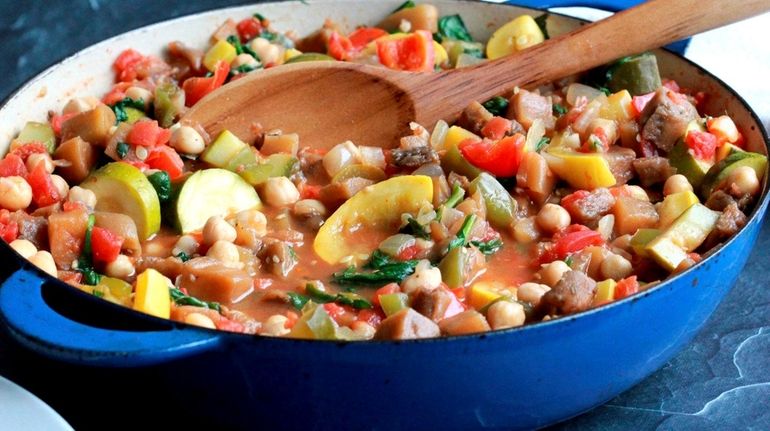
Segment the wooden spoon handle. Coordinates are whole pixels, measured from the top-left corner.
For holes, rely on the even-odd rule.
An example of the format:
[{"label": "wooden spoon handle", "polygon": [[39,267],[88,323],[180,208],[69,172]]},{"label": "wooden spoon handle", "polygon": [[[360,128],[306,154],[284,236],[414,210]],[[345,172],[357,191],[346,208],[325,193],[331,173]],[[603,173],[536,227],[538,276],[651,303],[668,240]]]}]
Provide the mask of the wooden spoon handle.
[{"label": "wooden spoon handle", "polygon": [[535,86],[607,63],[625,55],[646,51],[692,35],[735,22],[770,10],[770,0],[745,0],[735,3],[727,3],[722,0],[651,0],[632,8],[618,13],[608,18],[582,27],[568,34],[563,35],[509,56],[466,69],[455,70],[447,73],[420,77],[428,82],[414,89],[427,93],[415,96],[416,100],[434,100],[434,106],[421,106],[418,110],[418,121],[428,124],[445,116],[449,112],[460,112],[470,99],[482,101],[517,86],[522,87]]}]

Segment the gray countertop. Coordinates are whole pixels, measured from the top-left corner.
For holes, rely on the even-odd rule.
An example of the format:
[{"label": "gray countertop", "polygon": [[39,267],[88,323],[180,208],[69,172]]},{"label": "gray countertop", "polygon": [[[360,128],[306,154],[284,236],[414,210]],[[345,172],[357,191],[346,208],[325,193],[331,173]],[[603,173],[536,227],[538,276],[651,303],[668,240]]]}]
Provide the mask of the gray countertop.
[{"label": "gray countertop", "polygon": [[[734,288],[714,314],[693,343],[660,370],[632,389],[591,412],[559,425],[554,429],[770,429],[770,303],[770,274],[767,270],[770,245],[770,223],[766,222],[746,267]],[[82,48],[111,36],[151,23],[216,7],[249,2],[198,0],[194,2],[172,1],[63,0],[53,1],[29,0],[23,3],[6,1],[0,2],[0,50],[3,60],[0,64],[0,98],[6,97],[18,86],[50,64]],[[770,85],[767,80],[770,52],[766,39],[770,16],[766,16],[699,37],[693,41],[688,56],[711,70],[743,94],[759,113],[766,125],[770,122]],[[16,380],[50,403],[79,429],[97,428],[99,424],[90,422],[86,414],[73,414],[73,407],[48,399],[44,382],[37,382],[25,370],[29,363],[6,357],[8,339],[0,334],[0,374]]]}]

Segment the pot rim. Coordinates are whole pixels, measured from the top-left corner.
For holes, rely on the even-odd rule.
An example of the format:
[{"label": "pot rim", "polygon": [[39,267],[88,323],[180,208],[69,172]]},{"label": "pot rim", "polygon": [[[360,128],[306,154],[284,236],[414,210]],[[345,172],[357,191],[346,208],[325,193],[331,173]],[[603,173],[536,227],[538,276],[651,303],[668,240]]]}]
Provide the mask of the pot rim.
[{"label": "pot rim", "polygon": [[[648,290],[643,290],[625,298],[577,313],[549,320],[532,323],[522,326],[465,335],[446,336],[405,340],[367,340],[351,341],[300,339],[239,333],[209,329],[144,314],[134,310],[130,311],[152,321],[184,330],[193,329],[219,335],[253,340],[268,339],[281,343],[307,343],[333,345],[375,345],[386,344],[390,345],[462,342],[471,339],[484,339],[547,329],[553,326],[589,317],[599,313],[645,299],[673,284],[682,277],[701,267],[746,233],[748,226],[758,221],[759,217],[770,200],[770,181],[768,173],[770,169],[769,164],[764,177],[763,191],[747,220],[746,226],[726,241],[709,250],[701,261],[691,267],[660,282]],[[182,23],[208,13],[223,13],[245,7],[241,5],[206,10],[170,19],[162,20],[118,34],[62,57],[33,77],[19,85],[0,101],[0,114],[17,95],[56,71],[64,62],[73,61],[86,52],[106,47],[118,40],[136,32],[141,32],[174,22]],[[695,69],[727,91],[747,111],[757,127],[765,146],[766,154],[770,155],[770,137],[759,117],[743,97],[721,79],[693,61],[664,47],[658,48],[674,56],[680,61]],[[71,293],[93,297],[83,291],[47,274],[30,263],[3,241],[0,246],[9,248],[21,265],[13,272],[26,269],[36,271],[46,284],[53,283],[71,290]],[[549,10],[518,5],[512,2],[494,3],[482,0],[453,0],[458,3],[469,3],[491,7],[517,7],[556,16],[586,24],[591,24],[588,20]],[[97,298],[102,305],[125,311],[126,307]],[[302,3],[302,0],[272,0],[266,3]],[[335,0],[321,0],[313,3],[340,3]]]}]

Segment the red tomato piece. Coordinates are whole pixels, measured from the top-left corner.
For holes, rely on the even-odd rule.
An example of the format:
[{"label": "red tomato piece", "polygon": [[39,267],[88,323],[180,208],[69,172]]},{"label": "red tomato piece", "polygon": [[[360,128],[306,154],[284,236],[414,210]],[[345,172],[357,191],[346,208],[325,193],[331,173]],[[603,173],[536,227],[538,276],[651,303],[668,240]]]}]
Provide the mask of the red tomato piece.
[{"label": "red tomato piece", "polygon": [[56,136],[59,136],[61,133],[62,124],[69,119],[78,114],[76,113],[71,113],[67,114],[57,115],[52,115],[50,121],[51,126]]},{"label": "red tomato piece", "polygon": [[38,153],[41,154],[47,154],[48,150],[42,143],[33,141],[18,147],[11,151],[11,154],[14,154],[18,156],[24,161],[26,161],[29,155]]},{"label": "red tomato piece", "polygon": [[218,330],[234,332],[240,332],[240,333],[244,332],[245,328],[243,324],[233,321],[224,317],[220,317],[215,323],[215,325]]},{"label": "red tomato piece", "polygon": [[363,27],[357,29],[348,35],[348,38],[355,50],[361,50],[371,42],[381,37],[388,35],[386,31],[382,29],[374,27]]},{"label": "red tomato piece", "polygon": [[33,195],[33,202],[39,207],[44,207],[58,202],[61,198],[57,189],[53,183],[51,176],[45,169],[44,165],[41,163],[36,166],[28,176],[27,180],[31,187]]},{"label": "red tomato piece", "polygon": [[25,164],[21,157],[18,155],[13,153],[11,153],[1,160],[0,161],[0,177],[18,176],[26,178],[28,174]]},{"label": "red tomato piece", "polygon": [[392,69],[408,71],[432,71],[434,67],[435,52],[431,33],[424,30],[418,30],[407,37],[393,40],[378,40],[376,44],[378,57],[381,64]]},{"label": "red tomato piece", "polygon": [[170,130],[161,128],[158,124],[156,120],[142,120],[135,123],[129,132],[126,137],[126,142],[131,145],[148,147],[152,147],[165,144],[170,138],[171,134]]},{"label": "red tomato piece", "polygon": [[461,142],[459,146],[460,151],[466,160],[475,166],[489,172],[498,177],[510,177],[516,175],[521,161],[524,155],[525,136],[518,133],[513,136],[506,137],[495,143],[491,143],[489,140],[475,141],[472,139],[467,139]]},{"label": "red tomato piece", "polygon": [[329,55],[338,60],[342,61],[350,59],[354,51],[354,48],[350,40],[346,37],[341,35],[335,31],[331,33],[327,43],[327,50]]},{"label": "red tomato piece", "polygon": [[704,160],[713,160],[717,146],[718,140],[716,136],[710,133],[695,130],[691,130],[685,138],[685,142],[697,159]]},{"label": "red tomato piece", "polygon": [[300,192],[302,199],[318,199],[320,196],[320,191],[323,186],[317,185],[305,184],[301,187]]},{"label": "red tomato piece", "polygon": [[260,34],[262,30],[262,26],[259,20],[254,17],[249,17],[239,22],[236,26],[237,31],[239,35],[241,42],[247,42],[253,39]]},{"label": "red tomato piece", "polygon": [[364,322],[376,328],[378,327],[381,322],[385,317],[383,313],[374,309],[363,309],[358,312],[357,321]]},{"label": "red tomato piece", "polygon": [[632,105],[635,117],[638,118],[641,113],[649,102],[654,96],[655,92],[650,93],[639,96],[634,96],[632,99]]},{"label": "red tomato piece", "polygon": [[503,138],[511,129],[511,121],[503,117],[495,116],[487,122],[484,126],[481,131],[482,136],[494,140],[499,140]]},{"label": "red tomato piece", "polygon": [[133,49],[127,49],[118,56],[113,65],[118,77],[118,80],[126,82],[131,81],[136,77],[135,71],[133,69],[137,64],[145,59],[144,55]]},{"label": "red tomato piece", "polygon": [[65,213],[66,212],[81,210],[88,210],[83,202],[75,201],[65,201],[62,205],[62,209]]},{"label": "red tomato piece", "polygon": [[114,105],[119,102],[123,100],[126,96],[125,92],[132,84],[128,82],[121,82],[114,85],[112,89],[102,98],[102,102],[110,106]]},{"label": "red tomato piece", "polygon": [[551,251],[557,260],[565,258],[570,254],[580,251],[589,246],[596,246],[604,244],[604,240],[599,232],[591,230],[578,224],[583,229],[569,227],[566,234],[557,240]]},{"label": "red tomato piece", "polygon": [[183,174],[184,168],[184,163],[180,156],[173,148],[164,145],[155,148],[151,151],[145,162],[150,168],[162,170],[167,172],[171,180],[174,180],[178,178]]},{"label": "red tomato piece", "polygon": [[186,96],[185,103],[188,107],[192,106],[205,96],[223,85],[228,76],[230,69],[230,65],[225,62],[218,62],[213,76],[209,77],[195,77],[185,80],[182,86]]},{"label": "red tomato piece", "polygon": [[640,287],[636,275],[630,277],[620,280],[616,285],[614,293],[614,299],[617,300],[624,298],[638,292]]},{"label": "red tomato piece", "polygon": [[5,242],[9,243],[17,239],[18,235],[18,224],[10,219],[10,212],[3,208],[0,212],[0,236]]},{"label": "red tomato piece", "polygon": [[406,247],[400,251],[397,257],[398,260],[404,261],[413,259],[423,249],[418,245],[413,243],[413,245]]},{"label": "red tomato piece", "polygon": [[120,253],[124,238],[121,237],[106,229],[99,227],[94,227],[92,231],[91,241],[93,258],[97,261],[107,263],[115,261]]}]

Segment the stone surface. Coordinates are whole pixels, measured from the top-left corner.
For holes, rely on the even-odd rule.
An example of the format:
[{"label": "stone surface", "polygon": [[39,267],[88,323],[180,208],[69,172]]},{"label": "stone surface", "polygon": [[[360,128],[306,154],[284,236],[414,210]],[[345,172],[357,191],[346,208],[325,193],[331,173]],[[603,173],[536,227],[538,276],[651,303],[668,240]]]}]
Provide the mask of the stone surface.
[{"label": "stone surface", "polygon": [[[572,420],[559,425],[553,429],[663,429],[770,429],[770,412],[767,408],[770,392],[770,274],[767,270],[770,245],[770,223],[766,222],[747,266],[736,285],[692,344],[660,370],[637,386],[606,404]],[[135,0],[131,2],[95,0],[48,1],[31,0],[23,2],[0,1],[0,50],[3,60],[0,64],[0,98],[5,98],[18,86],[46,67],[82,48],[111,36],[154,22],[216,7],[250,2],[199,0],[192,2]],[[692,43],[688,56],[711,70],[739,91],[759,113],[767,127],[770,122],[770,88],[766,75],[770,61],[770,53],[765,36],[770,23],[770,16],[765,16],[697,37]],[[0,374],[19,378],[20,382],[39,395],[44,392],[45,382],[35,381],[32,366],[46,367],[52,373],[65,370],[33,358],[9,358],[3,351],[9,340],[0,334]],[[80,410],[59,399],[52,400],[42,397],[56,407],[78,428],[97,428],[87,401],[80,401]],[[591,17],[597,15],[581,11],[569,11]]]}]

